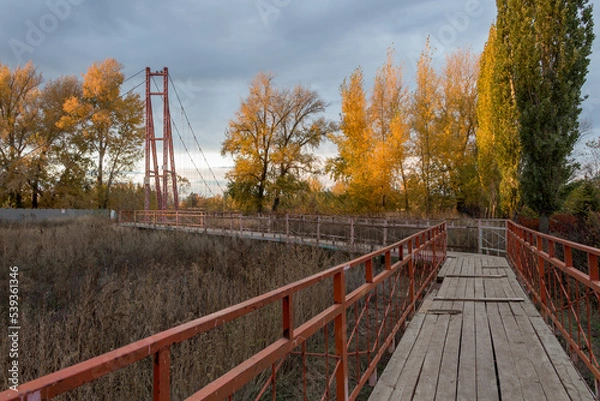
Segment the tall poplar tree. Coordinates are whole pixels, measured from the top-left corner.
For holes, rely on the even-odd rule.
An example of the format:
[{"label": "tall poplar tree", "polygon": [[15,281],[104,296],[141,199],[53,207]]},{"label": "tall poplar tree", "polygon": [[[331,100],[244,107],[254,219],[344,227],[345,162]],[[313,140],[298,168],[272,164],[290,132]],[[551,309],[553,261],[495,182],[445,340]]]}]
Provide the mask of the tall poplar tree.
[{"label": "tall poplar tree", "polygon": [[477,132],[478,164],[479,178],[485,200],[485,205],[490,215],[514,215],[521,201],[519,178],[521,162],[521,147],[519,135],[519,121],[514,90],[514,85],[511,73],[511,53],[505,41],[505,37],[497,34],[496,26],[492,26],[482,55],[480,73],[478,80],[478,93],[477,114],[479,127]]},{"label": "tall poplar tree", "polygon": [[520,139],[522,147],[522,175],[521,182],[525,203],[540,214],[540,231],[548,232],[549,216],[560,207],[559,193],[574,171],[570,157],[574,146],[580,136],[579,125],[579,116],[583,99],[581,89],[586,79],[594,35],[593,30],[592,7],[587,0],[497,0],[498,10],[498,34],[506,46],[511,59],[511,74],[520,122]]},{"label": "tall poplar tree", "polygon": [[425,211],[429,214],[434,210],[434,195],[439,188],[442,149],[443,145],[440,130],[440,114],[441,106],[440,79],[432,64],[432,53],[429,38],[417,64],[416,88],[412,94],[411,112],[412,116],[412,142],[413,154],[417,159],[415,170],[421,187]]}]

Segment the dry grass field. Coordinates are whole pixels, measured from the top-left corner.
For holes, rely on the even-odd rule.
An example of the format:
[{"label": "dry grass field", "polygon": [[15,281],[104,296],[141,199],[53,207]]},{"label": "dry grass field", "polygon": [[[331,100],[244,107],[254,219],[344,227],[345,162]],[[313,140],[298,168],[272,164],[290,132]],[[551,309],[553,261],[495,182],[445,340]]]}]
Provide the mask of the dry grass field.
[{"label": "dry grass field", "polygon": [[[349,255],[315,248],[172,232],[147,231],[123,228],[102,220],[86,219],[65,223],[0,226],[0,309],[4,324],[7,314],[9,266],[19,266],[20,316],[20,346],[19,359],[21,382],[25,382],[98,355],[174,326],[247,299],[349,259]],[[274,308],[265,314],[253,315],[172,348],[172,399],[183,399],[280,335],[280,312]],[[68,400],[146,400],[151,398],[152,386],[151,360],[145,360],[58,398]],[[298,320],[311,315],[329,300],[328,289],[317,287],[303,297],[297,307]],[[8,362],[8,341],[3,333],[0,342],[0,380],[6,389]],[[257,389],[250,387],[237,395],[242,400]]]}]

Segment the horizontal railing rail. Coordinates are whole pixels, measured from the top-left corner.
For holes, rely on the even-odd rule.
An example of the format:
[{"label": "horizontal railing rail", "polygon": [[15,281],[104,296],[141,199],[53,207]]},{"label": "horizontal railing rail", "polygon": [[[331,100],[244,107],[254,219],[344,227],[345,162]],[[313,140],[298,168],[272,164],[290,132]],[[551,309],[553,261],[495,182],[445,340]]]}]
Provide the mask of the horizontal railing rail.
[{"label": "horizontal railing rail", "polygon": [[[185,228],[206,233],[252,237],[290,242],[309,243],[348,249],[353,251],[366,252],[391,244],[417,232],[439,224],[441,220],[416,219],[392,217],[376,217],[279,214],[248,215],[232,212],[206,212],[195,210],[147,211],[121,211],[119,215],[121,224],[155,228]],[[505,220],[445,219],[448,235],[448,248],[456,251],[487,253],[502,255],[506,248],[504,241]]]},{"label": "horizontal railing rail", "polygon": [[507,226],[507,256],[533,299],[556,332],[564,338],[572,358],[581,360],[592,376],[587,378],[593,379],[597,385],[600,378],[600,368],[597,357],[600,345],[597,332],[600,322],[599,306],[600,300],[600,277],[598,263],[600,249],[583,245],[538,232],[508,221]]},{"label": "horizontal railing rail", "polygon": [[[147,358],[153,361],[153,400],[169,400],[171,391],[171,349],[174,345],[204,334],[273,305],[278,306],[280,311],[280,336],[255,354],[190,396],[187,400],[214,400],[231,399],[246,383],[263,378],[264,382],[255,396],[257,400],[269,390],[273,399],[277,397],[279,375],[285,360],[293,355],[301,356],[301,376],[299,386],[302,390],[304,399],[313,398],[315,389],[311,387],[315,377],[321,378],[320,399],[353,400],[357,398],[364,385],[376,375],[377,362],[394,346],[397,336],[420,302],[446,256],[446,223],[440,223],[384,248],[225,309],[180,325],[91,359],[19,386],[17,392],[10,390],[0,393],[0,401],[19,400],[46,400],[62,394]],[[325,283],[333,294],[332,301],[314,316],[303,322],[296,318],[295,301],[300,292]],[[180,214],[164,214],[165,219],[190,219],[193,224],[203,224],[197,217]],[[307,350],[307,341],[319,337],[319,348]],[[307,378],[309,369],[319,369],[318,374],[311,374],[310,383]],[[160,219],[164,216],[147,214],[144,218]]]}]

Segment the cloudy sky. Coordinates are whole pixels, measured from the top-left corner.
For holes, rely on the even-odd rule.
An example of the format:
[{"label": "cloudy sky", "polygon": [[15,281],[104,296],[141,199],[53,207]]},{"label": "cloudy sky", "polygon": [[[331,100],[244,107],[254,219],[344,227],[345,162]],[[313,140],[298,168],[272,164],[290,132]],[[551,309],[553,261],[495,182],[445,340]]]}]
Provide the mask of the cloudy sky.
[{"label": "cloudy sky", "polygon": [[[475,52],[481,52],[496,13],[494,0],[208,0],[2,0],[3,11],[0,15],[0,63],[14,67],[31,59],[46,79],[67,75],[81,75],[93,63],[113,56],[123,64],[126,78],[147,67],[157,70],[168,67],[208,162],[220,179],[231,164],[230,160],[221,158],[219,152],[228,120],[232,117],[252,78],[261,70],[275,73],[279,85],[290,86],[300,83],[317,90],[330,105],[327,112],[329,117],[338,118],[340,111],[339,85],[358,65],[363,68],[368,83],[385,59],[386,49],[393,45],[399,62],[403,62],[406,81],[413,82],[417,59],[429,35],[436,50],[435,61],[441,64],[445,52],[470,45]],[[591,66],[585,91],[590,97],[584,106],[584,117],[592,122],[594,129],[589,138],[600,136],[600,94],[596,90],[600,85],[600,38],[595,43]],[[212,191],[219,191],[208,172],[189,129],[185,129],[178,104],[172,97],[172,113],[186,144]],[[195,192],[208,191],[176,137],[178,172],[192,180]],[[123,85],[126,91],[144,80],[142,73]],[[336,152],[330,143],[319,151],[323,154]],[[595,34],[600,37],[598,26]]]}]

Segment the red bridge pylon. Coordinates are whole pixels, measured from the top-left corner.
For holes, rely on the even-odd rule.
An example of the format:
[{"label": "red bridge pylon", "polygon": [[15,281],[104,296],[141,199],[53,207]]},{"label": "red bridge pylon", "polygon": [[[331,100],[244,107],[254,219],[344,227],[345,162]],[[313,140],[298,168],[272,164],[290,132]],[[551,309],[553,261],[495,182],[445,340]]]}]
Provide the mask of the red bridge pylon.
[{"label": "red bridge pylon", "polygon": [[[169,107],[169,98],[168,93],[169,85],[169,75],[167,66],[161,71],[152,72],[148,66],[146,72],[146,99],[145,106],[146,110],[145,119],[145,177],[144,181],[145,193],[145,210],[150,210],[151,190],[151,181],[154,177],[158,206],[158,210],[167,210],[169,202],[169,184],[172,184],[173,208],[178,209],[179,202],[178,198],[177,179],[174,156],[171,119]],[[163,101],[163,124],[162,137],[156,136],[151,96],[161,96]],[[152,77],[163,77],[163,91],[153,92],[151,86]],[[159,169],[157,147],[158,141],[162,141],[162,169]]]}]

